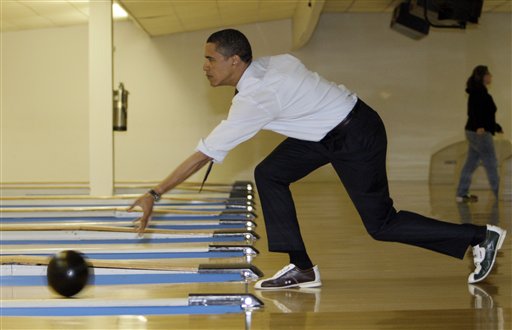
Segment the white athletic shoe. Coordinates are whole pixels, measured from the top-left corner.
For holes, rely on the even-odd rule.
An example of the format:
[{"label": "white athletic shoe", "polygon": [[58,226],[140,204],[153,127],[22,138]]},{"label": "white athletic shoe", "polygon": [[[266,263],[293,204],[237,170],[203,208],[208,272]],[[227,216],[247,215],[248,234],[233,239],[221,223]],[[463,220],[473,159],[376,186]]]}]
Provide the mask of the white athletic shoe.
[{"label": "white athletic shoe", "polygon": [[293,264],[289,264],[279,271],[271,278],[258,281],[255,285],[255,289],[264,290],[275,290],[289,288],[306,288],[319,287],[322,285],[319,271],[317,266],[306,270],[301,270]]},{"label": "white athletic shoe", "polygon": [[470,274],[468,278],[468,283],[472,284],[484,280],[489,274],[493,268],[498,250],[500,249],[506,236],[506,230],[500,228],[496,226],[487,225],[486,239],[481,243],[473,247],[473,251],[475,271]]}]

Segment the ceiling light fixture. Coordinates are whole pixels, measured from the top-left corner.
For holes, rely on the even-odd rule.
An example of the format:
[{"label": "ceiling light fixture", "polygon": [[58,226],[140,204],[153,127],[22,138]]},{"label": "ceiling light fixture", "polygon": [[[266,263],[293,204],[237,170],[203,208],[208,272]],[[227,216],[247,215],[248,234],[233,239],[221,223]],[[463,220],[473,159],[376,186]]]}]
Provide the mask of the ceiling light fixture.
[{"label": "ceiling light fixture", "polygon": [[121,19],[126,18],[128,17],[128,13],[125,11],[123,7],[116,2],[113,2],[113,8],[112,6],[113,12],[113,18],[116,19]]}]

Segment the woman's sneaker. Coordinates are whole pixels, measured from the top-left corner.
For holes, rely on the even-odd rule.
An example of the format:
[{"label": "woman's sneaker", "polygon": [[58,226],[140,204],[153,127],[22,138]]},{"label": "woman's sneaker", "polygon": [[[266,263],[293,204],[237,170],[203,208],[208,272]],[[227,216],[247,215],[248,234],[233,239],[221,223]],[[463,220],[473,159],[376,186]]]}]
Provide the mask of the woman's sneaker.
[{"label": "woman's sneaker", "polygon": [[469,203],[476,202],[478,201],[478,197],[476,195],[472,195],[468,194],[466,195],[460,196],[456,196],[456,201],[459,203]]},{"label": "woman's sneaker", "polygon": [[258,281],[255,286],[255,289],[266,290],[274,290],[288,288],[305,288],[318,287],[322,285],[320,278],[320,274],[317,265],[310,269],[302,270],[300,269],[293,264],[290,264],[279,271],[271,278]]},{"label": "woman's sneaker", "polygon": [[506,235],[506,230],[491,225],[487,225],[486,239],[481,243],[473,247],[474,264],[476,268],[474,272],[469,275],[468,282],[469,284],[480,282],[486,278],[492,269],[496,258],[497,252],[501,247]]}]

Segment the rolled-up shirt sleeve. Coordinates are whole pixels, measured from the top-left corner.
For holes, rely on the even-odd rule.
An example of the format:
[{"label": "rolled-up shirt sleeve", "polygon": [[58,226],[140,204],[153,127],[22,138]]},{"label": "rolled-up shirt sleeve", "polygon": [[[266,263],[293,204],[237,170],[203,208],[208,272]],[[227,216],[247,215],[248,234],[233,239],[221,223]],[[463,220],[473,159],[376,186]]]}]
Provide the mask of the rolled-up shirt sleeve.
[{"label": "rolled-up shirt sleeve", "polygon": [[245,100],[233,100],[227,119],[223,120],[207,137],[200,140],[195,149],[210,157],[217,163],[221,163],[229,152],[231,150],[238,145],[254,136],[259,131],[267,124],[272,121],[273,117],[267,110],[255,103]]}]

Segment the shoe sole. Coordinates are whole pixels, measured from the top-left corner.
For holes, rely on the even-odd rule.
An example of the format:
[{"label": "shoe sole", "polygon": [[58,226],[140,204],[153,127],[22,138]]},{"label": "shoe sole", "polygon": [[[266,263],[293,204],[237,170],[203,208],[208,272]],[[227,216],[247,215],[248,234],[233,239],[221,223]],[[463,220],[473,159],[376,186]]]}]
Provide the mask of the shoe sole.
[{"label": "shoe sole", "polygon": [[286,286],[274,287],[259,287],[255,286],[255,289],[260,290],[275,290],[290,289],[309,288],[313,288],[322,286],[322,282],[318,282],[308,282]]},{"label": "shoe sole", "polygon": [[491,272],[494,266],[495,261],[497,256],[498,250],[500,250],[505,239],[507,232],[506,230],[503,230],[498,241],[497,245],[493,258],[491,265],[488,272],[481,278],[475,281],[470,282],[469,280],[468,283],[470,284],[474,284],[483,281]]},{"label": "shoe sole", "polygon": [[503,230],[502,234],[504,235],[500,235],[500,238],[498,242],[497,250],[501,249],[503,243],[505,239],[507,232],[507,230]]},{"label": "shoe sole", "polygon": [[471,203],[475,203],[479,201],[477,200],[462,200],[456,199],[456,202],[459,203],[463,204],[465,203],[469,204]]},{"label": "shoe sole", "polygon": [[472,195],[468,195],[472,197],[462,196],[456,196],[455,200],[456,200],[457,203],[467,203],[478,202],[478,196]]}]

